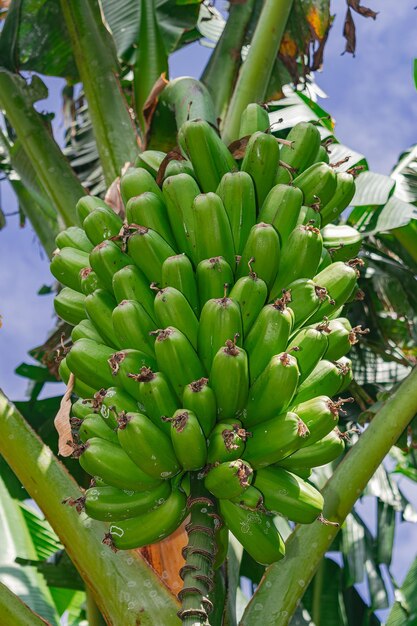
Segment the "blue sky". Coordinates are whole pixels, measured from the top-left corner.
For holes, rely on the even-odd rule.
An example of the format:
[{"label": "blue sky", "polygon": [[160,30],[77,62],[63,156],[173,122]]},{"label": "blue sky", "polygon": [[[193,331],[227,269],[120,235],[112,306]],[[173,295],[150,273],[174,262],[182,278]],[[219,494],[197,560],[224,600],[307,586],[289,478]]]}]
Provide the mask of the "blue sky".
[{"label": "blue sky", "polygon": [[[412,62],[417,53],[415,44],[416,0],[366,0],[365,4],[380,12],[376,21],[354,15],[357,31],[357,49],[355,58],[341,54],[345,48],[342,36],[345,0],[332,1],[332,11],[336,16],[324,56],[324,70],[316,75],[316,80],[329,97],[320,103],[336,120],[336,134],[340,141],[366,155],[372,169],[382,173],[389,173],[401,152],[417,141],[417,95],[412,78]],[[26,388],[26,380],[13,375],[14,368],[24,360],[28,361],[27,351],[44,339],[54,324],[52,296],[37,296],[38,289],[44,284],[52,284],[47,261],[29,225],[20,230],[17,217],[9,217],[7,228],[0,232],[0,313],[4,319],[0,332],[0,386],[12,399],[23,399]],[[171,60],[171,77],[188,74],[198,77],[210,52],[198,44],[174,54]],[[402,524],[394,565],[396,576],[401,579],[415,553],[410,544],[417,544],[416,526]],[[64,81],[47,79],[50,94],[47,101],[40,103],[42,109],[55,112],[54,129],[58,138],[62,136],[62,125],[60,92]],[[7,185],[1,184],[1,206],[6,213],[16,211],[16,203]],[[46,395],[58,393],[58,385],[50,385],[46,390]],[[411,492],[410,496],[416,501],[415,495]]]}]

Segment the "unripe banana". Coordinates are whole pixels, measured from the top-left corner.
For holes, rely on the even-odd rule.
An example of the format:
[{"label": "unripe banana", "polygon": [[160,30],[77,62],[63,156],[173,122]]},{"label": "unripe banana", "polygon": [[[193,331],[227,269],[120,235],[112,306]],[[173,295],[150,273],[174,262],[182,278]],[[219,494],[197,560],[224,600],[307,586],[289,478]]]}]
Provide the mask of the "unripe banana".
[{"label": "unripe banana", "polygon": [[89,255],[85,252],[74,248],[66,247],[54,254],[50,266],[51,273],[61,284],[79,292],[81,291],[80,275],[80,271],[84,268],[89,265]]},{"label": "unripe banana", "polygon": [[323,162],[327,164],[329,164],[330,161],[329,154],[326,149],[324,145],[320,145],[314,158],[313,162],[316,163]]},{"label": "unripe banana", "polygon": [[196,272],[197,286],[201,310],[206,302],[211,299],[220,298],[224,295],[225,285],[232,285],[234,281],[232,269],[223,257],[211,257],[200,262],[197,267]]},{"label": "unripe banana", "polygon": [[306,425],[295,411],[282,414],[255,426],[251,430],[252,436],[247,440],[245,449],[241,458],[249,462],[253,469],[261,468],[278,462],[291,454],[300,447],[308,434],[308,430]]},{"label": "unripe banana", "polygon": [[154,282],[161,285],[162,275],[162,265],[166,258],[175,254],[175,252],[167,242],[154,230],[139,226],[135,230],[134,234],[131,235],[128,242],[128,250],[129,254],[135,263],[145,275],[149,282]]},{"label": "unripe banana", "polygon": [[253,134],[258,131],[266,133],[270,126],[269,118],[267,110],[258,104],[256,103],[249,103],[242,113],[240,124],[239,137],[245,137]]},{"label": "unripe banana", "polygon": [[235,423],[225,422],[219,422],[213,429],[209,437],[207,459],[208,464],[228,462],[241,458],[245,448],[245,443],[251,434],[243,428],[239,421],[235,419]]},{"label": "unripe banana", "polygon": [[[208,437],[216,423],[217,408],[215,396],[213,390],[209,387],[207,378],[201,378],[198,380],[194,381],[187,385],[184,389],[182,404],[185,409],[193,412],[196,416],[206,437]],[[170,415],[174,412],[166,412],[166,415]]]},{"label": "unripe banana", "polygon": [[176,245],[171,229],[168,217],[167,209],[161,197],[152,192],[145,192],[140,195],[129,200],[126,206],[126,216],[128,224],[137,224],[154,230],[166,240],[174,250]]},{"label": "unripe banana", "polygon": [[300,189],[282,184],[278,184],[273,187],[268,194],[261,208],[259,215],[258,221],[272,224],[278,233],[280,240],[281,248],[283,248],[290,234],[297,224],[303,201],[303,195]]},{"label": "unripe banana", "polygon": [[180,471],[180,466],[170,440],[148,417],[140,413],[126,413],[120,415],[118,422],[119,427],[117,432],[119,443],[123,449],[130,458],[142,471],[156,479],[168,479],[172,477]]},{"label": "unripe banana", "polygon": [[268,565],[277,561],[283,558],[285,554],[285,543],[273,524],[273,518],[260,511],[252,511],[243,509],[242,507],[227,500],[220,500],[219,505],[220,513],[223,518],[225,523],[251,557],[256,561],[264,565]]},{"label": "unripe banana", "polygon": [[149,545],[157,542],[167,537],[177,529],[187,515],[186,496],[181,490],[174,489],[167,500],[156,509],[144,513],[137,517],[114,523],[110,526],[110,541],[115,548],[123,550],[137,548]]},{"label": "unripe banana", "polygon": [[140,195],[145,192],[151,192],[158,196],[162,200],[162,193],[153,176],[145,168],[131,168],[121,177],[120,184],[120,190],[123,201],[126,207],[129,200]]},{"label": "unripe banana", "polygon": [[221,347],[214,357],[210,373],[210,385],[214,392],[216,399],[218,419],[220,421],[238,418],[242,413],[246,405],[249,388],[249,381],[248,360],[246,352],[242,349],[237,347],[235,343],[230,339],[225,342],[225,347]]},{"label": "unripe banana", "polygon": [[300,447],[309,446],[323,438],[334,429],[337,424],[340,410],[344,403],[352,400],[340,400],[336,402],[332,401],[329,397],[323,395],[296,405],[293,409],[305,423],[309,431],[308,438],[307,436]]},{"label": "unripe banana", "polygon": [[325,353],[328,345],[326,330],[324,325],[320,325],[315,328],[303,328],[297,334],[293,336],[287,348],[287,352],[293,350],[295,355],[300,373],[299,383],[301,384],[309,375],[314,369]]},{"label": "unripe banana", "polygon": [[164,179],[172,176],[176,176],[180,174],[186,174],[196,179],[196,175],[194,170],[190,161],[186,159],[182,160],[176,160],[172,159],[168,164],[165,170]]},{"label": "unripe banana", "polygon": [[265,368],[273,356],[284,351],[287,345],[293,325],[293,314],[291,310],[286,307],[286,303],[284,299],[279,299],[275,303],[264,306],[252,327],[244,343],[244,348],[248,354],[249,359],[250,383],[252,384]]},{"label": "unripe banana", "polygon": [[120,217],[114,212],[102,207],[98,207],[88,214],[83,223],[83,227],[89,239],[95,246],[105,240],[118,236],[123,226],[123,223]]},{"label": "unripe banana", "polygon": [[259,510],[265,513],[265,509],[263,505],[263,497],[261,492],[255,487],[252,484],[248,487],[238,496],[230,499],[233,503],[237,504],[241,507],[245,509],[255,511]]},{"label": "unripe banana", "polygon": [[240,459],[235,461],[218,464],[211,468],[205,477],[204,481],[205,487],[217,498],[222,499],[230,499],[238,497],[250,486],[253,478],[253,470],[249,465]]},{"label": "unripe banana", "polygon": [[296,523],[301,523],[306,524],[314,522],[322,512],[324,503],[322,495],[311,485],[296,475],[286,470],[279,467],[268,467],[257,471],[254,483],[263,495],[265,507],[272,512],[283,515]]},{"label": "unripe banana", "polygon": [[344,451],[345,445],[344,440],[341,435],[340,431],[336,428],[321,439],[310,445],[304,447],[298,450],[284,460],[280,461],[279,465],[293,472],[294,469],[318,467],[331,462],[339,457]]},{"label": "unripe banana", "polygon": [[194,199],[201,193],[197,183],[194,178],[186,174],[181,174],[166,178],[163,185],[163,194],[168,214],[170,224],[178,249],[184,252],[191,258],[195,245],[195,228],[193,207]]},{"label": "unripe banana", "polygon": [[99,207],[106,209],[109,212],[113,212],[112,208],[105,203],[101,198],[93,196],[86,195],[81,197],[78,201],[76,205],[76,211],[79,223],[82,225],[86,217],[95,209]]},{"label": "unripe banana", "polygon": [[281,149],[281,160],[288,165],[295,169],[298,173],[302,172],[314,162],[320,146],[321,137],[317,127],[309,122],[302,122],[298,123],[291,129],[286,138],[292,145],[284,145]]},{"label": "unripe banana", "polygon": [[214,129],[205,120],[192,120],[184,123],[181,127],[179,133],[179,141],[181,146],[187,154],[192,164],[200,185],[204,193],[215,192],[223,175],[230,171],[237,170],[237,166],[231,154]]},{"label": "unripe banana", "polygon": [[[114,383],[110,367],[108,361],[114,353],[114,349],[108,346],[100,344],[88,339],[79,339],[72,347],[66,358],[67,363],[69,368],[76,378],[87,384],[94,382],[98,390],[100,387],[111,387]],[[91,395],[86,397],[92,397]]]},{"label": "unripe banana", "polygon": [[346,263],[340,262],[336,262],[327,267],[314,277],[314,282],[327,290],[329,298],[323,301],[315,313],[309,320],[310,323],[321,322],[325,316],[329,317],[333,314],[347,301],[354,289],[358,278],[358,271],[354,268],[363,264],[362,260],[355,259]]},{"label": "unripe banana", "polygon": [[254,425],[273,418],[283,412],[290,404],[296,391],[299,379],[299,372],[296,359],[290,354],[284,352],[277,355],[273,356],[269,363],[251,387],[249,391],[248,400],[244,414],[243,421],[246,427],[250,428]]},{"label": "unripe banana", "polygon": [[317,364],[313,370],[300,386],[294,399],[294,403],[300,403],[313,398],[319,395],[325,395],[331,397],[341,392],[342,385],[344,384],[345,377],[349,368],[324,359]]},{"label": "unripe banana", "polygon": [[155,337],[149,333],[155,330],[155,324],[149,316],[142,305],[134,300],[124,300],[114,307],[112,314],[112,321],[115,335],[117,339],[119,348],[134,348],[154,357],[154,347]]},{"label": "unripe banana", "polygon": [[346,355],[354,344],[358,341],[356,333],[360,334],[365,331],[361,331],[361,327],[356,327],[353,329],[348,319],[341,317],[326,321],[326,330],[328,337],[328,346],[324,356],[327,360],[334,361]]},{"label": "unripe banana", "polygon": [[235,277],[240,278],[247,274],[248,264],[251,263],[256,274],[271,288],[277,273],[280,262],[280,244],[278,235],[274,227],[270,224],[260,222],[254,226],[251,230],[242,254]]},{"label": "unripe banana", "polygon": [[323,226],[337,219],[342,212],[350,203],[355,193],[355,184],[354,177],[350,174],[346,172],[339,172],[336,176],[336,188],[334,193],[330,199],[326,203],[322,202],[321,208],[322,224]]},{"label": "unripe banana", "polygon": [[122,389],[115,387],[110,387],[107,389],[102,389],[94,396],[94,404],[104,422],[108,424],[109,427],[115,430],[118,428],[118,417],[120,413],[125,412],[133,413],[138,412],[138,403],[132,396]]},{"label": "unripe banana", "polygon": [[260,132],[256,132],[249,139],[241,166],[241,171],[247,172],[253,179],[258,210],[261,208],[267,195],[275,183],[280,157],[280,149],[279,144],[273,135]]},{"label": "unripe banana", "polygon": [[180,254],[174,256],[168,257],[164,262],[162,266],[162,287],[174,287],[184,295],[196,316],[198,317],[200,310],[196,279],[191,262],[185,254]]},{"label": "unripe banana", "polygon": [[93,412],[93,407],[91,401],[79,398],[72,404],[71,409],[71,416],[82,420]]},{"label": "unripe banana", "polygon": [[237,255],[241,255],[245,244],[250,232],[256,221],[256,203],[254,186],[250,175],[243,171],[241,172],[232,172],[224,175],[216,192],[222,201],[230,222],[235,251]]},{"label": "unripe banana", "polygon": [[166,287],[158,291],[155,297],[154,304],[155,317],[159,325],[163,327],[173,326],[182,332],[190,342],[195,350],[197,347],[197,339],[199,322],[189,303],[183,294],[177,289],[173,287]]},{"label": "unripe banana", "polygon": [[304,172],[297,176],[292,182],[294,186],[300,188],[304,196],[304,205],[310,205],[320,203],[320,207],[326,205],[335,193],[337,184],[335,171],[329,165],[322,163],[316,163],[307,168]]},{"label": "unripe banana", "polygon": [[201,312],[198,333],[198,353],[202,363],[209,373],[213,360],[217,352],[225,343],[229,339],[237,336],[242,338],[242,321],[239,305],[228,297],[217,299],[213,299],[206,302]]},{"label": "unripe banana", "polygon": [[357,256],[361,247],[362,241],[362,236],[357,230],[345,224],[343,225],[337,225],[329,224],[322,229],[323,244],[330,253],[332,262],[341,261],[346,261]]},{"label": "unripe banana", "polygon": [[217,256],[222,256],[229,264],[233,269],[235,262],[235,253],[232,233],[230,223],[226,211],[220,198],[215,193],[199,194],[194,200],[193,207],[195,229],[195,245],[192,249],[191,255],[195,265],[206,259],[212,255]]},{"label": "unripe banana", "polygon": [[172,417],[166,417],[165,420],[171,424],[171,439],[175,454],[183,470],[194,471],[201,469],[206,464],[207,454],[207,448],[206,439],[200,424],[197,418],[193,412],[179,408]]},{"label": "unripe banana", "polygon": [[114,274],[121,269],[132,264],[132,260],[127,254],[123,253],[117,244],[114,241],[106,240],[99,244],[91,251],[89,259],[91,267],[96,274],[100,282],[107,290],[112,291],[112,282]]},{"label": "unripe banana", "polygon": [[84,442],[94,437],[100,438],[115,444],[118,444],[118,438],[116,432],[107,426],[106,424],[100,416],[96,414],[90,414],[83,420],[78,432],[80,440]]},{"label": "unripe banana", "polygon": [[79,272],[80,278],[80,286],[81,290],[84,295],[88,295],[98,289],[104,288],[104,286],[99,280],[97,274],[93,271],[91,267],[85,267]]},{"label": "unripe banana", "polygon": [[[73,391],[81,398],[91,398],[97,390],[86,383],[76,377],[74,382]],[[59,368],[59,375],[62,381],[66,384],[68,384],[71,373],[72,373],[68,366],[66,358],[63,358],[60,363]]]},{"label": "unripe banana", "polygon": [[69,247],[89,253],[92,249],[93,245],[85,233],[83,229],[75,226],[73,226],[59,232],[55,239],[57,247],[61,249],[65,247]]},{"label": "unripe banana", "polygon": [[310,206],[302,206],[297,220],[297,225],[310,225],[320,229],[321,223],[321,219],[319,207],[315,205]]},{"label": "unripe banana", "polygon": [[156,338],[155,345],[155,351],[159,369],[164,372],[178,397],[182,398],[184,387],[191,382],[204,376],[205,372],[202,363],[185,335],[172,326],[160,331]]},{"label": "unripe banana", "polygon": [[85,301],[84,306],[89,319],[108,345],[119,348],[120,344],[114,330],[112,319],[113,310],[116,306],[116,302],[112,294],[102,289],[99,289],[85,297]]},{"label": "unripe banana", "polygon": [[337,360],[336,363],[341,373],[342,378],[342,382],[341,386],[338,391],[338,393],[341,393],[347,389],[351,383],[353,379],[353,373],[352,364],[351,360],[345,357],[341,357],[343,358]]},{"label": "unripe banana", "polygon": [[86,318],[86,314],[84,306],[85,300],[85,296],[82,294],[68,287],[63,287],[54,299],[54,308],[57,315],[66,322],[74,326],[78,324]]},{"label": "unripe banana", "polygon": [[[250,269],[249,274],[237,280],[230,293],[230,298],[238,303],[240,307],[244,338],[247,335],[265,303],[268,293],[268,289],[266,284],[262,279],[258,277],[256,273]],[[250,262],[248,267],[251,268]]]},{"label": "unripe banana", "polygon": [[309,225],[300,225],[293,230],[288,239],[285,247],[282,252],[278,273],[271,289],[271,298],[275,298],[279,296],[283,288],[287,288],[289,284],[298,279],[303,278],[312,278],[315,274],[321,258],[322,244],[322,238],[319,229]]},{"label": "unripe banana", "polygon": [[132,378],[138,382],[138,390],[137,395],[140,406],[158,428],[170,436],[170,425],[162,419],[165,416],[171,416],[180,406],[175,394],[165,375],[161,372],[153,372],[150,368],[144,367],[139,373]]},{"label": "unripe banana", "polygon": [[130,265],[123,268],[114,274],[112,283],[115,296],[118,303],[124,300],[134,300],[140,303],[152,319],[154,318],[154,309],[153,305],[154,297],[154,293],[150,287],[149,282],[140,269],[133,265]]},{"label": "unripe banana", "polygon": [[135,163],[135,168],[142,168],[146,170],[155,178],[162,163],[166,156],[167,156],[165,152],[156,150],[146,150],[138,154]]},{"label": "unripe banana", "polygon": [[165,502],[171,493],[170,483],[165,481],[160,485],[149,491],[137,492],[129,490],[121,490],[114,487],[106,486],[96,486],[89,489],[85,492],[85,510],[88,516],[99,521],[118,521],[135,517],[157,508]]},{"label": "unripe banana", "polygon": [[332,263],[332,259],[327,249],[323,246],[320,263],[317,269],[317,272],[320,272],[327,267]]},{"label": "unripe banana", "polygon": [[140,373],[143,367],[148,367],[152,369],[156,369],[156,359],[138,350],[132,349],[126,349],[115,353],[107,360],[113,376],[111,385],[116,385],[122,388],[136,400],[140,401],[140,396],[136,379],[136,375]]},{"label": "unripe banana", "polygon": [[129,457],[119,445],[99,438],[91,438],[80,450],[79,462],[83,469],[92,476],[97,476],[103,480],[106,484],[117,488],[138,491],[145,491],[159,486],[161,481],[152,477],[140,469]]},{"label": "unripe banana", "polygon": [[294,324],[293,329],[296,329],[303,325],[318,309],[321,303],[328,298],[326,289],[321,287],[310,279],[301,278],[289,284],[288,289],[283,291],[283,299],[287,301],[293,312],[294,318]]}]

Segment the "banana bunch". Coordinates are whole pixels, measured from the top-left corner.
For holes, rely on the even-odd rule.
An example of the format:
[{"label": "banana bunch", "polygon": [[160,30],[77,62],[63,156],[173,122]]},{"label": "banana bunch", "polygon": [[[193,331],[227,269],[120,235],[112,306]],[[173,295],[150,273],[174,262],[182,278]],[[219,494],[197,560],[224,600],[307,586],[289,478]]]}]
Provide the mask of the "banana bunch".
[{"label": "banana bunch", "polygon": [[312,468],[334,460],[343,452],[344,442],[336,426],[343,402],[330,399],[345,390],[353,378],[347,353],[362,331],[342,316],[343,305],[355,294],[359,260],[348,260],[359,251],[360,237],[350,228],[331,224],[351,201],[355,187],[352,175],[333,171],[315,125],[300,122],[293,128],[283,146],[265,130],[265,110],[250,104],[242,119],[242,136],[248,136],[244,157],[238,163],[210,125],[202,120],[185,122],[177,135],[182,157],[167,164],[164,152],[145,151],[121,179],[120,188],[127,215],[124,221],[99,198],[83,197],[76,205],[80,226],[60,232],[50,270],[63,287],[55,299],[55,312],[72,326],[72,347],[60,363],[60,375],[65,382],[73,373],[78,400],[72,406],[73,423],[79,443],[74,452],[84,470],[94,478],[94,485],[85,492],[85,511],[92,518],[109,522],[110,541],[118,549],[135,548],[157,542],[172,533],[187,516],[188,472],[198,472],[208,491],[216,498],[219,516],[253,558],[265,565],[284,557],[284,544],[272,520],[276,513],[298,523],[311,523],[322,513],[323,497],[308,480]]}]

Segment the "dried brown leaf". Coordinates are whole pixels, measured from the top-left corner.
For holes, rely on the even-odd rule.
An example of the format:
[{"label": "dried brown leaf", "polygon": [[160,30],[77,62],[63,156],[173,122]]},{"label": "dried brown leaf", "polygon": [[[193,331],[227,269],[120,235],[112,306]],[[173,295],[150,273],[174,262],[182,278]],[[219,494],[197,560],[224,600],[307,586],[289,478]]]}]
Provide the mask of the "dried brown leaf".
[{"label": "dried brown leaf", "polygon": [[348,8],[345,19],[343,31],[343,35],[346,39],[346,43],[345,52],[350,53],[354,56],[356,47],[356,30],[352,15],[350,8]]},{"label": "dried brown leaf", "polygon": [[162,73],[160,77],[156,81],[151,90],[143,106],[142,112],[144,117],[145,127],[145,144],[148,144],[149,137],[148,137],[150,130],[152,119],[158,103],[160,93],[164,90],[169,81],[166,78],[166,74]]},{"label": "dried brown leaf", "polygon": [[59,410],[54,419],[54,426],[58,433],[58,454],[65,457],[69,457],[73,453],[74,445],[70,422],[71,396],[73,390],[75,379],[74,375],[71,372],[68,382],[66,391],[61,401]]},{"label": "dried brown leaf", "polygon": [[185,160],[185,158],[177,147],[175,149],[167,153],[162,162],[158,170],[156,178],[156,184],[161,185],[164,179],[166,169],[170,161],[174,160],[181,161]]},{"label": "dried brown leaf", "polygon": [[372,19],[376,19],[377,14],[378,13],[367,7],[365,7],[360,4],[360,0],[347,0],[347,3],[349,7],[350,7],[356,12],[361,15],[365,17],[371,17]]},{"label": "dried brown leaf", "polygon": [[[120,177],[117,177],[112,183],[108,189],[105,196],[104,200],[113,210],[113,211],[123,219],[125,218],[125,209],[121,194],[120,187]],[[126,162],[122,171],[122,175],[128,168],[131,164]]]}]

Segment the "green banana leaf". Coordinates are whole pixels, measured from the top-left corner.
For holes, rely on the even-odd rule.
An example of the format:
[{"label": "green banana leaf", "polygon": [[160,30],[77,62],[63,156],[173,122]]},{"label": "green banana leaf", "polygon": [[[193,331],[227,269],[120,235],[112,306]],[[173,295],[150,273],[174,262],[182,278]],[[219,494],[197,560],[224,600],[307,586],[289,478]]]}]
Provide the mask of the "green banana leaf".
[{"label": "green banana leaf", "polygon": [[401,588],[396,591],[396,599],[386,622],[385,626],[417,626],[417,596],[416,592],[417,578],[417,560],[416,558],[406,575],[405,579]]}]

